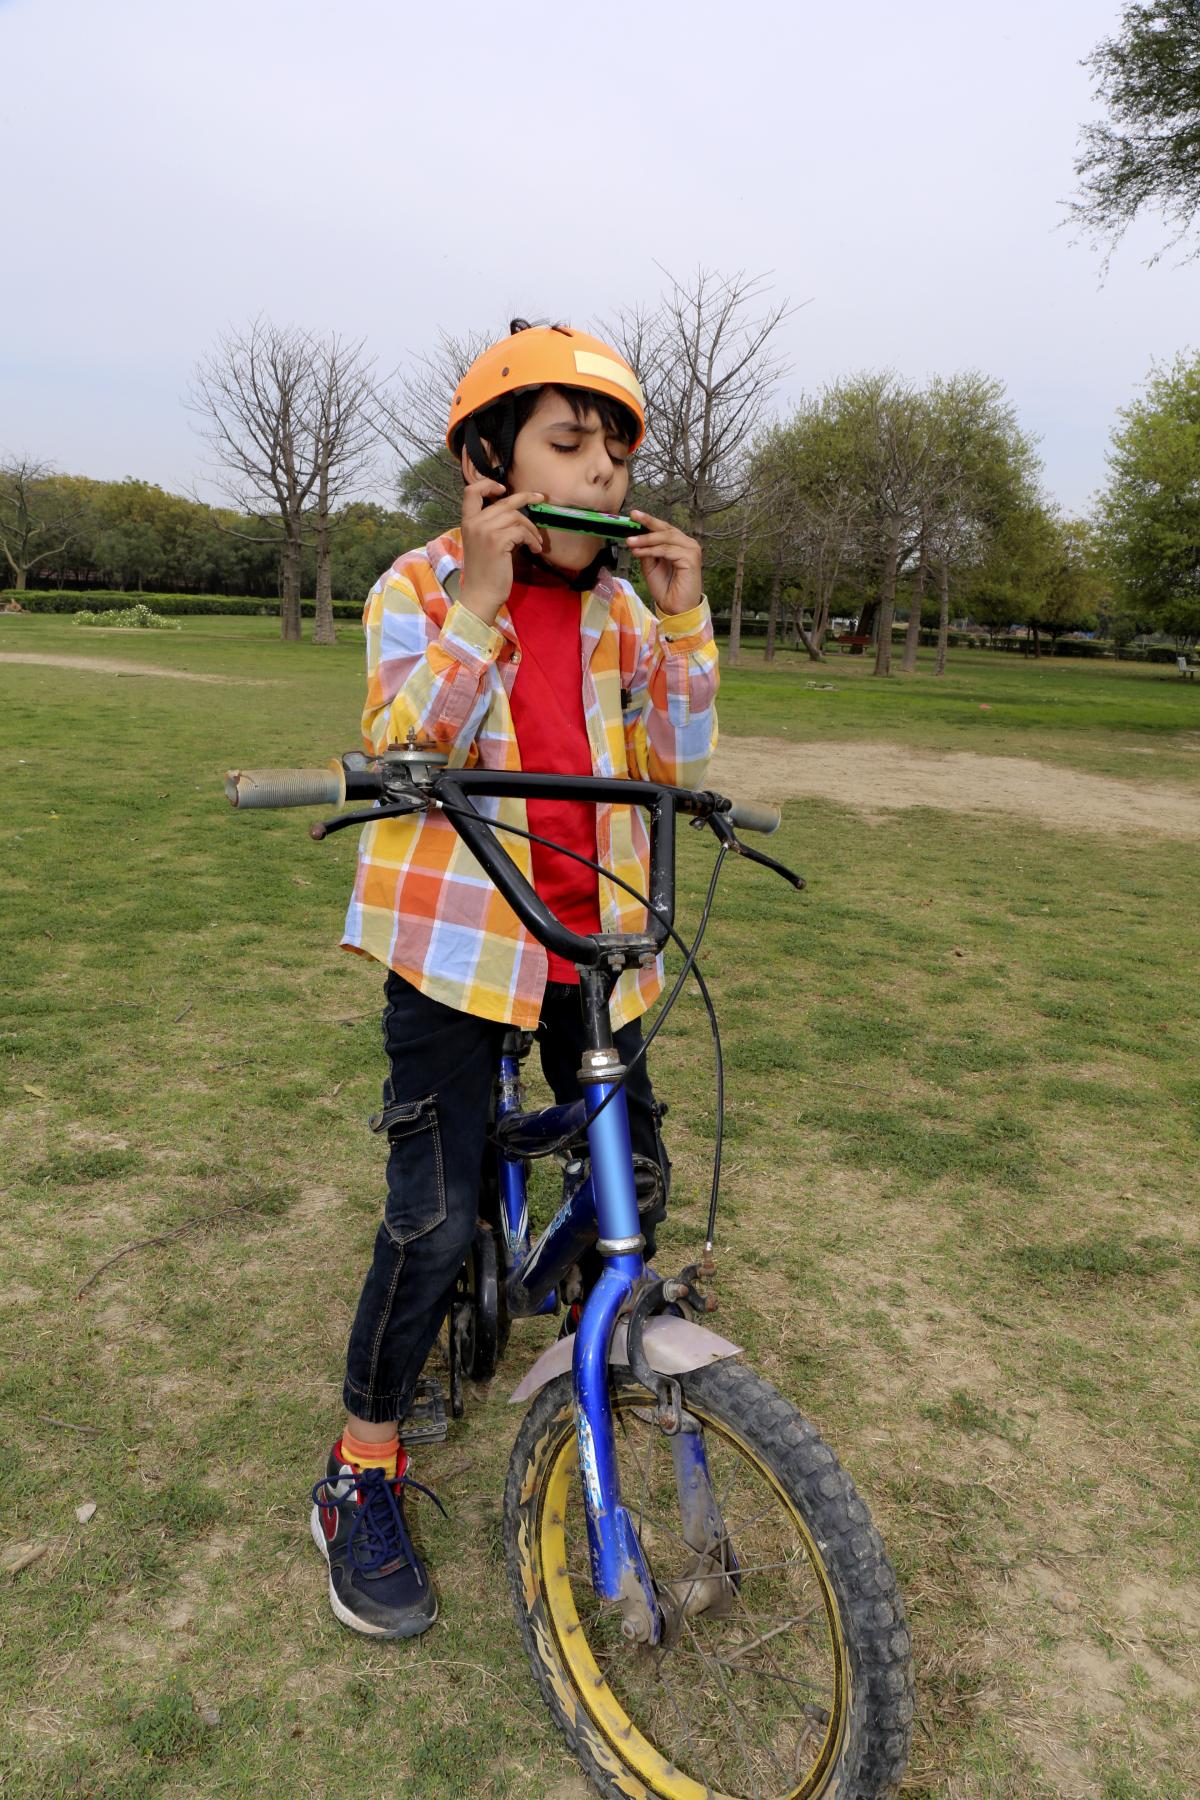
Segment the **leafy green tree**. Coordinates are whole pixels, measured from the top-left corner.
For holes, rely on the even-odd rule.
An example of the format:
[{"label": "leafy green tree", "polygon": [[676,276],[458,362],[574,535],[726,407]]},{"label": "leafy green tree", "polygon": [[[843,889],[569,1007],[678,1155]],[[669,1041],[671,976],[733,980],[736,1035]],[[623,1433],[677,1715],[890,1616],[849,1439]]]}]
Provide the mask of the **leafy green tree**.
[{"label": "leafy green tree", "polygon": [[1100,506],[1102,539],[1115,581],[1118,601],[1139,620],[1171,635],[1182,649],[1200,637],[1200,357],[1182,357],[1152,375],[1143,396],[1121,411],[1109,454],[1109,483]]},{"label": "leafy green tree", "polygon": [[1086,61],[1094,76],[1094,97],[1106,106],[1109,117],[1082,129],[1076,171],[1081,189],[1071,208],[1072,218],[1097,242],[1107,242],[1110,253],[1139,214],[1157,209],[1171,234],[1166,249],[1186,238],[1200,210],[1200,9],[1194,0],[1152,0],[1147,4],[1125,5],[1118,35],[1101,42]]},{"label": "leafy green tree", "polygon": [[432,533],[425,533],[419,524],[402,512],[393,512],[373,503],[356,501],[337,513],[332,553],[332,591],[340,599],[363,600],[379,578],[402,552],[425,542]]},{"label": "leafy green tree", "polygon": [[1038,632],[1044,630],[1056,648],[1060,637],[1068,632],[1094,630],[1103,580],[1093,529],[1086,521],[1055,518],[1051,562],[1040,608],[1029,620],[1036,639]]},{"label": "leafy green tree", "polygon": [[857,554],[859,536],[866,517],[867,499],[853,437],[834,389],[816,399],[804,398],[787,419],[773,424],[758,440],[751,459],[751,485],[770,527],[759,535],[755,561],[769,571],[770,591],[767,657],[773,656],[780,605],[790,626],[813,661],[823,661],[834,593],[846,570]]},{"label": "leafy green tree", "polygon": [[[937,571],[938,591],[936,674],[944,674],[948,647],[951,583],[983,557],[1002,520],[1035,488],[1038,465],[1031,441],[1022,433],[1002,383],[975,371],[933,381],[928,394],[934,432],[931,471],[922,511],[918,575],[926,562]],[[915,671],[922,583],[917,582],[916,605],[910,614],[902,667],[905,672]]]},{"label": "leafy green tree", "polygon": [[407,464],[399,464],[397,474],[397,496],[402,514],[413,520],[422,535],[418,541],[426,542],[457,525],[461,515],[463,479],[461,470],[443,446]]},{"label": "leafy green tree", "polygon": [[1043,633],[1055,643],[1066,631],[1092,628],[1103,579],[1091,528],[1084,522],[1064,519],[1037,494],[1026,494],[1006,511],[990,543],[987,555],[973,573],[965,592],[970,616],[993,632],[1024,624],[1034,656],[1040,656]]},{"label": "leafy green tree", "polygon": [[56,560],[75,542],[83,522],[84,511],[80,494],[70,479],[58,475],[50,464],[27,457],[13,457],[0,464],[0,549],[18,591],[25,591],[30,573],[43,564]]}]

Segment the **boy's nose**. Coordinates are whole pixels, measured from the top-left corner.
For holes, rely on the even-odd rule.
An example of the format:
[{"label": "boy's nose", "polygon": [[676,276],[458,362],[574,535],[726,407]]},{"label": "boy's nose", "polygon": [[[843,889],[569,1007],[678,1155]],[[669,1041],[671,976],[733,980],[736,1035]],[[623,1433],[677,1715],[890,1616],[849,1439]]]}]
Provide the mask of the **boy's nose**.
[{"label": "boy's nose", "polygon": [[610,481],[615,469],[615,465],[605,450],[601,450],[593,459],[589,473],[591,484],[595,486],[604,486]]}]

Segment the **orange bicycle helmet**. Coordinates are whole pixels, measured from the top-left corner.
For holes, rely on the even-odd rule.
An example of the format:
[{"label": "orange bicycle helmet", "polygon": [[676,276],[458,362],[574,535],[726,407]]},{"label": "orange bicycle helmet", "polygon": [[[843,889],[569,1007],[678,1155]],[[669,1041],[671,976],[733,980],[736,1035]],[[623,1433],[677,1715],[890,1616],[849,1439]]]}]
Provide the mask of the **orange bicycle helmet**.
[{"label": "orange bicycle helmet", "polygon": [[[645,398],[636,374],[620,354],[598,338],[566,326],[519,326],[515,320],[513,333],[479,354],[459,383],[452,400],[446,438],[451,453],[457,455],[465,444],[473,463],[484,473],[502,480],[502,473],[491,469],[480,435],[471,422],[481,413],[525,390],[547,386],[581,390],[606,397],[627,412],[634,430],[630,438],[630,451],[637,449],[645,431]],[[495,446],[503,470],[511,459],[513,436],[511,421],[506,441]]]}]

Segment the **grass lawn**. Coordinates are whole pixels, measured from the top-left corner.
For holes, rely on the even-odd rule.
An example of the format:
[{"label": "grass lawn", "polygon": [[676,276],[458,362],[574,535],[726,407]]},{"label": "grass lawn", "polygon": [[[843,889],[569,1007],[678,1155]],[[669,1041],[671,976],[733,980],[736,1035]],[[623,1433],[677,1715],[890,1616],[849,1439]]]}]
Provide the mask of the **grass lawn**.
[{"label": "grass lawn", "polygon": [[[502,1565],[499,1498],[516,1419],[505,1397],[556,1325],[518,1325],[502,1374],[418,1468],[450,1510],[413,1509],[443,1598],[440,1625],[416,1646],[375,1646],[336,1625],[307,1527],[308,1496],[336,1427],[345,1340],[382,1202],[382,1151],[365,1127],[381,1081],[378,970],[335,949],[354,859],[352,833],[311,844],[305,815],[236,816],[220,795],[226,766],[312,762],[357,743],[362,634],[342,627],[336,649],[281,646],[265,620],[189,618],[178,633],[98,633],[52,617],[0,618],[0,765],[3,769],[0,1241],[0,1788],[6,1796],[317,1796],[365,1779],[404,1800],[585,1794],[522,1663]],[[723,1018],[729,1102],[718,1321],[830,1439],[866,1495],[901,1573],[917,1642],[919,1718],[906,1794],[954,1800],[1190,1800],[1200,1789],[1200,1424],[1197,1419],[1200,1123],[1200,843],[1160,837],[1053,831],[1019,818],[915,809],[879,818],[824,799],[790,803],[776,846],[811,882],[802,897],[743,863],[727,869],[704,961]],[[1200,693],[1156,667],[974,655],[958,655],[947,676],[873,682],[860,660],[746,662],[723,690],[723,732],[784,740],[872,741],[1000,755],[1194,791],[1200,783]],[[704,1009],[688,998],[660,1040],[655,1064],[677,1175],[663,1264],[691,1257],[702,1231],[713,1120]],[[116,658],[210,677],[202,682],[4,662],[10,654]],[[712,858],[708,841],[683,832],[683,926],[694,916]]]}]

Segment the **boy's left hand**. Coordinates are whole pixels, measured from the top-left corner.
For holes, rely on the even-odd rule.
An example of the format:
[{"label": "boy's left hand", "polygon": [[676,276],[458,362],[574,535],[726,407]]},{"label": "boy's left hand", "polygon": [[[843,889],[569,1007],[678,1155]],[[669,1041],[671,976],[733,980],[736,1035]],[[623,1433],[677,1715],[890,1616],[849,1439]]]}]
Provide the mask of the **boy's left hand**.
[{"label": "boy's left hand", "polygon": [[665,614],[680,614],[698,605],[702,599],[701,546],[677,527],[634,508],[629,515],[647,526],[644,534],[627,539],[627,548],[639,561],[653,602],[658,611]]}]

